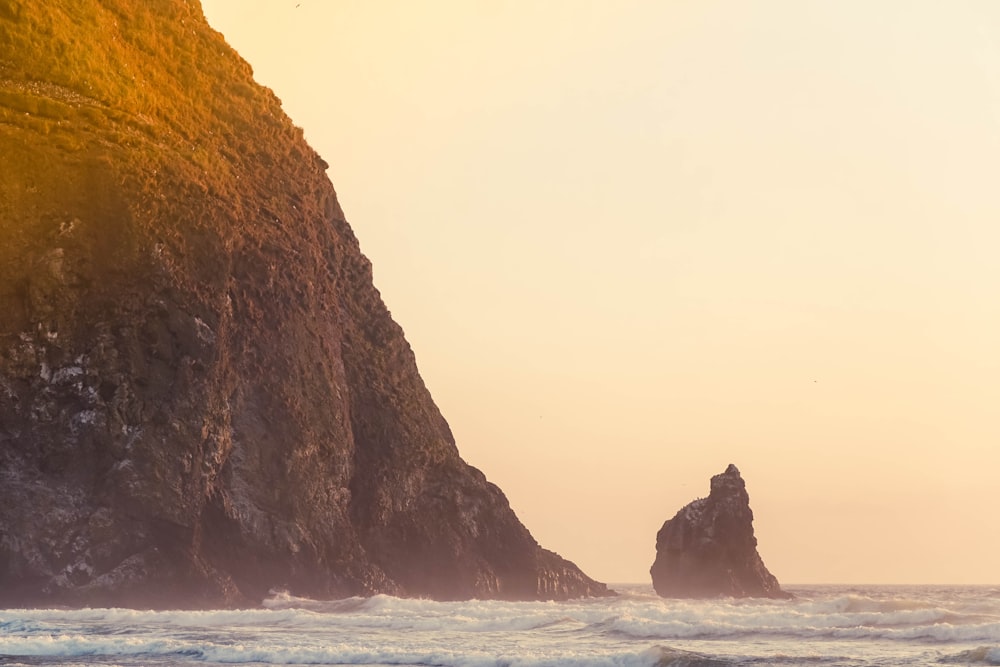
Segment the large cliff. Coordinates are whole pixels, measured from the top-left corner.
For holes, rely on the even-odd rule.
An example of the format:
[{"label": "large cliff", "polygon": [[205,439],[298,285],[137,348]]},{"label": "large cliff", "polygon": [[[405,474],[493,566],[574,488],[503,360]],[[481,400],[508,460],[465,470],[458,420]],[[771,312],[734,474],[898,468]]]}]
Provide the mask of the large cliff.
[{"label": "large cliff", "polygon": [[226,605],[256,603],[273,587],[316,598],[384,593],[452,598],[563,598],[608,592],[569,562],[540,547],[512,512],[502,491],[460,458],[454,439],[418,374],[413,353],[383,303],[320,159],[281,110],[279,99],[253,81],[250,67],[208,26],[196,0],[0,0],[0,604]]}]

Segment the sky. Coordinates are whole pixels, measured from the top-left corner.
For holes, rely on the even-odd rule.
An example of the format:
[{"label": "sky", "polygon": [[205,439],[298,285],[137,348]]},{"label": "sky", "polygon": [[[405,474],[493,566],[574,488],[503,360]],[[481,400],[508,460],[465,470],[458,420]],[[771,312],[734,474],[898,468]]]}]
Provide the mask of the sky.
[{"label": "sky", "polygon": [[324,159],[349,221],[374,267],[375,283],[415,352],[421,374],[451,427],[463,457],[501,487],[534,537],[603,582],[648,582],[658,528],[685,504],[708,493],[709,478],[735,462],[747,483],[761,557],[782,584],[833,583],[1000,584],[1000,185],[1000,4],[987,1],[651,0],[201,0],[208,20],[248,62]]}]

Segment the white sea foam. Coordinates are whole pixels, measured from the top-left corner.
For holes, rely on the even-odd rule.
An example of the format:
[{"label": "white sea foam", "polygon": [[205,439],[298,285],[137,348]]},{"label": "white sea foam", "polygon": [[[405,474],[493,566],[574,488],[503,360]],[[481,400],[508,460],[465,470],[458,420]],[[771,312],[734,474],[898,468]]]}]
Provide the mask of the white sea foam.
[{"label": "white sea foam", "polygon": [[839,588],[801,590],[796,600],[665,600],[636,587],[618,598],[544,603],[489,601],[444,602],[383,596],[319,602],[277,593],[258,609],[201,611],[148,611],[109,609],[0,611],[0,664],[27,655],[33,665],[92,660],[102,665],[114,662],[130,667],[142,664],[367,664],[460,667],[672,667],[742,664],[791,664],[856,665],[871,661],[886,665],[937,662],[1000,665],[1000,595],[992,589],[851,590]]},{"label": "white sea foam", "polygon": [[559,649],[518,651],[515,645],[491,644],[475,647],[459,645],[430,647],[409,640],[403,635],[382,644],[348,641],[330,644],[319,637],[299,637],[292,641],[280,636],[231,637],[223,641],[205,636],[151,639],[147,637],[68,634],[51,634],[27,638],[0,637],[0,656],[42,656],[54,659],[104,656],[146,658],[156,656],[178,660],[227,664],[298,664],[433,665],[443,667],[643,667],[723,664],[696,653],[658,647],[625,652],[610,649],[592,650],[582,655],[575,649]]},{"label": "white sea foam", "polygon": [[1000,640],[1000,616],[968,613],[914,601],[882,601],[852,596],[818,601],[806,600],[779,603],[759,601],[735,604],[731,601],[684,601],[652,603],[643,608],[623,613],[604,621],[604,627],[611,631],[638,638],[659,639],[715,637],[735,637],[749,634],[778,636],[783,635],[810,638],[830,637],[859,639],[870,638],[910,640],[921,639],[943,641],[978,641]]}]

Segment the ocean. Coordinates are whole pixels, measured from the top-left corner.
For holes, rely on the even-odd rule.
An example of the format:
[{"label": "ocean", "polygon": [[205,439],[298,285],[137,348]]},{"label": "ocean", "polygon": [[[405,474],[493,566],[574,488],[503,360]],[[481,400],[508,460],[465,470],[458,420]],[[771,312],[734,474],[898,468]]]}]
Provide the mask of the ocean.
[{"label": "ocean", "polygon": [[649,585],[619,585],[620,597],[563,602],[435,601],[381,596],[320,602],[277,594],[257,609],[205,611],[142,611],[122,609],[0,610],[0,665],[121,665],[421,665],[441,667],[713,667],[748,665],[796,666],[1000,665],[1000,587],[788,586],[796,600],[721,600],[689,601],[657,598]]}]

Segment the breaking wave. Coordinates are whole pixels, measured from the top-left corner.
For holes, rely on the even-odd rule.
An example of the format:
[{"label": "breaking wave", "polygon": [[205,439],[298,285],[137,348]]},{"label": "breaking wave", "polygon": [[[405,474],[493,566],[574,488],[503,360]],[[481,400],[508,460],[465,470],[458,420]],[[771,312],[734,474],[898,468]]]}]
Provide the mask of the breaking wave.
[{"label": "breaking wave", "polygon": [[950,608],[935,600],[885,599],[848,595],[823,600],[801,599],[790,602],[744,601],[676,601],[669,604],[659,604],[614,616],[602,622],[606,630],[634,638],[665,639],[736,637],[751,635],[853,639],[921,640],[947,642],[1000,640],[1000,615],[995,611],[989,614],[980,611]]},{"label": "breaking wave", "polygon": [[880,664],[897,664],[884,655],[941,663],[1000,665],[1000,600],[995,589],[802,589],[795,600],[662,600],[645,587],[632,587],[616,598],[564,602],[436,601],[379,596],[319,602],[277,592],[257,609],[200,611],[152,611],[109,609],[0,611],[0,665],[24,660],[33,666],[71,661],[75,664],[310,664],[425,665],[439,667],[714,667],[757,664],[820,665],[859,664],[859,653],[881,651]]},{"label": "breaking wave", "polygon": [[964,651],[954,655],[946,656],[940,660],[944,663],[970,665],[1000,665],[1000,647],[996,646],[981,646],[976,648]]}]

